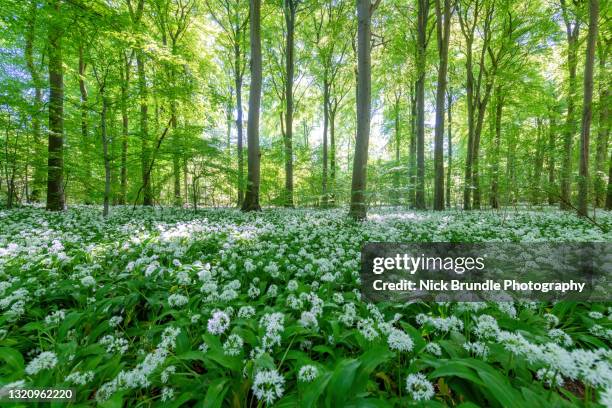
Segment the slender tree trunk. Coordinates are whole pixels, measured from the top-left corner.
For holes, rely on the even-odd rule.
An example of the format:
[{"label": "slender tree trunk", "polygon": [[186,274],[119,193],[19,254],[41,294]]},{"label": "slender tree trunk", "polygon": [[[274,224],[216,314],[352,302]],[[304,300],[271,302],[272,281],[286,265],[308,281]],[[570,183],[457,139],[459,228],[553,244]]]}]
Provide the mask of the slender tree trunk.
[{"label": "slender tree trunk", "polygon": [[242,87],[243,77],[241,69],[241,56],[240,41],[241,31],[237,31],[237,39],[234,48],[234,63],[235,67],[234,72],[234,78],[236,93],[236,106],[237,116],[236,120],[237,138],[238,179],[238,206],[240,207],[244,200],[244,170],[243,147],[243,118],[242,95]]},{"label": "slender tree trunk", "polygon": [[468,119],[468,132],[464,182],[463,207],[464,210],[471,210],[472,172],[474,133],[474,98],[474,86],[472,54],[472,38],[466,38],[467,45],[466,60],[466,73],[467,77],[466,84],[467,113]]},{"label": "slender tree trunk", "polygon": [[599,119],[594,170],[594,183],[595,205],[599,207],[603,206],[605,197],[605,168],[609,137],[609,106],[611,102],[609,88],[609,77],[606,63],[609,44],[603,41],[598,41],[599,71]]},{"label": "slender tree trunk", "polygon": [[371,116],[371,36],[371,5],[370,0],[357,0],[357,17],[358,21],[357,38],[357,69],[358,73],[357,90],[357,133],[356,137],[351,188],[351,201],[349,214],[353,219],[360,220],[365,219],[367,214],[366,191],[368,151]]},{"label": "slender tree trunk", "polygon": [[245,199],[241,209],[244,211],[257,211],[261,209],[259,202],[260,168],[259,133],[259,115],[261,98],[262,76],[261,33],[260,18],[261,0],[250,0],[250,30],[251,62],[250,66],[251,74],[251,83],[249,91],[249,104],[247,129],[248,149],[248,176]]},{"label": "slender tree trunk", "polygon": [[445,193],[446,203],[446,207],[449,208],[451,207],[451,188],[452,166],[452,134],[451,130],[452,122],[451,123],[452,115],[452,93],[451,89],[448,89],[447,96],[447,111],[448,117],[447,134],[448,154],[447,161],[448,159],[447,168],[447,180],[445,185],[446,189],[446,195]]},{"label": "slender tree trunk", "polygon": [[84,60],[84,48],[82,43],[80,42],[78,52],[78,71],[79,79],[78,79],[80,95],[81,140],[82,158],[85,167],[84,186],[87,194],[85,202],[89,204],[89,194],[92,188],[91,184],[92,176],[91,161],[88,156],[91,149],[91,145],[89,136],[88,121],[89,112],[88,111],[88,93],[85,81],[87,65]]},{"label": "slender tree trunk", "polygon": [[443,154],[444,124],[445,114],[444,116],[445,99],[447,80],[448,54],[450,35],[451,5],[449,0],[444,0],[443,9],[441,3],[442,0],[435,0],[436,22],[438,47],[439,63],[436,94],[436,117],[434,141],[434,173],[435,177],[434,190],[434,210],[444,210],[444,159]]},{"label": "slender tree trunk", "polygon": [[492,87],[492,83],[488,83],[485,88],[485,92],[483,98],[478,104],[476,125],[474,129],[472,161],[472,175],[473,197],[473,209],[481,209],[481,194],[479,174],[479,153],[480,143],[485,114]]},{"label": "slender tree trunk", "polygon": [[294,50],[295,46],[294,42],[296,7],[297,7],[296,0],[284,0],[284,10],[286,29],[286,53],[285,57],[286,69],[285,98],[286,105],[285,118],[284,146],[285,150],[285,190],[284,205],[288,207],[293,207],[293,148],[292,144],[293,138],[293,112],[294,108],[293,103],[294,62]]},{"label": "slender tree trunk", "polygon": [[493,167],[492,172],[493,174],[491,186],[491,198],[490,203],[492,208],[497,209],[500,207],[499,191],[499,166],[501,147],[501,124],[503,111],[504,97],[502,94],[502,85],[498,85],[495,90],[495,103],[494,132],[493,161],[492,165]]},{"label": "slender tree trunk", "polygon": [[408,169],[409,181],[409,202],[411,208],[416,208],[416,108],[416,99],[415,90],[416,86],[411,85],[410,102],[411,107],[410,126],[410,134],[409,157]]},{"label": "slender tree trunk", "polygon": [[394,112],[394,123],[395,145],[395,159],[394,182],[394,192],[393,196],[395,205],[399,205],[401,201],[400,182],[400,165],[401,161],[400,154],[400,100],[401,94],[396,93],[395,97]]},{"label": "slender tree trunk", "polygon": [[336,197],[336,155],[335,132],[335,120],[336,112],[335,108],[331,108],[330,110],[330,124],[329,122],[330,130],[330,178],[329,182],[330,186],[330,197],[332,205],[335,205]]},{"label": "slender tree trunk", "polygon": [[571,195],[572,149],[573,139],[576,132],[575,107],[574,102],[577,86],[577,81],[576,77],[578,44],[580,25],[577,17],[572,25],[571,20],[567,16],[568,11],[565,5],[565,0],[561,0],[562,10],[563,8],[567,35],[568,49],[567,66],[569,74],[568,83],[567,108],[566,119],[564,131],[564,153],[563,157],[560,188],[561,192],[560,209],[570,209]]},{"label": "slender tree trunk", "polygon": [[606,197],[606,201],[605,208],[608,210],[612,210],[612,152],[611,150],[609,162],[608,180]]},{"label": "slender tree trunk", "polygon": [[32,83],[34,87],[34,101],[32,117],[33,151],[34,153],[32,162],[34,166],[32,185],[32,189],[29,199],[34,202],[38,202],[41,199],[42,191],[44,187],[45,169],[44,161],[40,159],[44,156],[44,147],[42,139],[41,124],[40,115],[43,107],[42,92],[42,83],[39,71],[34,62],[33,52],[35,35],[36,21],[38,1],[32,0],[30,8],[30,16],[27,22],[27,26],[25,38],[26,41],[24,53],[28,70],[32,79]]},{"label": "slender tree trunk", "polygon": [[182,206],[181,183],[180,150],[181,142],[177,133],[177,110],[176,101],[172,100],[170,103],[170,107],[171,117],[170,122],[172,131],[173,147],[172,159],[173,163],[173,179],[174,201],[174,206]]},{"label": "slender tree trunk", "polygon": [[587,39],[587,46],[584,76],[584,91],[581,133],[579,175],[578,215],[586,217],[588,214],[588,194],[589,176],[588,171],[590,128],[592,116],[593,77],[596,41],[598,33],[599,0],[589,0],[589,25]]},{"label": "slender tree trunk", "polygon": [[543,167],[544,159],[545,143],[545,139],[544,132],[541,119],[537,117],[537,127],[536,150],[534,165],[534,173],[532,182],[533,184],[533,189],[532,200],[533,204],[540,204],[540,198],[541,182]]},{"label": "slender tree trunk", "polygon": [[63,188],[63,175],[64,167],[63,154],[64,132],[63,104],[64,96],[62,47],[62,28],[58,21],[60,17],[60,0],[56,0],[51,3],[53,17],[48,30],[49,56],[48,60],[49,80],[49,120],[48,145],[47,203],[46,208],[52,211],[62,211],[65,207],[65,198]]},{"label": "slender tree trunk", "polygon": [[104,193],[103,212],[103,216],[107,217],[109,213],[109,204],[111,188],[111,175],[110,160],[108,148],[107,121],[107,117],[108,99],[104,93],[105,91],[103,86],[100,90],[102,101],[102,108],[100,117],[101,119],[101,133],[103,149],[103,153],[105,173],[105,184]]},{"label": "slender tree trunk", "polygon": [[150,177],[150,173],[148,169],[150,161],[150,155],[148,141],[149,137],[148,132],[148,101],[147,103],[148,94],[146,82],[145,69],[144,54],[142,50],[136,50],[136,57],[138,76],[139,76],[138,81],[140,97],[140,123],[141,153],[142,180],[143,188],[143,205],[148,206],[153,205],[153,201]]},{"label": "slender tree trunk", "polygon": [[328,206],[328,182],[327,178],[328,174],[328,138],[329,116],[329,84],[327,78],[327,74],[326,72],[323,82],[323,104],[324,116],[322,156],[323,165],[322,172],[322,205],[324,208]]},{"label": "slender tree trunk", "polygon": [[555,204],[557,199],[556,195],[557,189],[556,190],[555,172],[556,150],[556,123],[554,113],[551,113],[549,120],[548,149],[548,160],[547,164],[548,170],[548,184],[547,188],[548,204],[551,205]]},{"label": "slender tree trunk", "polygon": [[122,127],[122,147],[121,154],[120,189],[120,193],[118,203],[125,206],[127,193],[127,159],[128,145],[129,123],[129,118],[127,110],[127,94],[129,85],[130,73],[130,67],[128,59],[127,59],[122,51],[121,56],[124,63],[122,66],[121,75],[121,105]]},{"label": "slender tree trunk", "polygon": [[425,118],[424,105],[425,77],[426,54],[427,40],[427,25],[430,5],[428,0],[418,0],[417,33],[417,73],[416,92],[417,114],[416,122],[417,136],[416,140],[417,154],[417,175],[416,198],[416,209],[426,209],[425,196],[425,159],[424,155],[425,135],[425,126],[424,122]]}]

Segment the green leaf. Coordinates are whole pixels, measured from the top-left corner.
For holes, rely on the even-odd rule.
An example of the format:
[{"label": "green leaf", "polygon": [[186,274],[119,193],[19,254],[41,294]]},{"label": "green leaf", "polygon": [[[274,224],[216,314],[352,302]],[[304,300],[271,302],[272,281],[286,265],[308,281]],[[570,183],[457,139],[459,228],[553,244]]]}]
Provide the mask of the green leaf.
[{"label": "green leaf", "polygon": [[333,407],[343,406],[345,402],[351,398],[351,387],[357,374],[357,371],[361,363],[355,359],[342,359],[337,365],[333,372],[328,389],[326,400],[326,405]]},{"label": "green leaf", "polygon": [[19,351],[15,349],[7,347],[2,347],[0,350],[0,359],[3,363],[0,367],[0,378],[5,382],[10,382],[22,377],[24,369],[24,361],[23,357]]},{"label": "green leaf", "polygon": [[224,378],[219,378],[213,381],[212,381],[207,390],[205,396],[202,407],[207,408],[218,408],[222,406],[225,395],[230,388],[226,387],[228,380]]}]

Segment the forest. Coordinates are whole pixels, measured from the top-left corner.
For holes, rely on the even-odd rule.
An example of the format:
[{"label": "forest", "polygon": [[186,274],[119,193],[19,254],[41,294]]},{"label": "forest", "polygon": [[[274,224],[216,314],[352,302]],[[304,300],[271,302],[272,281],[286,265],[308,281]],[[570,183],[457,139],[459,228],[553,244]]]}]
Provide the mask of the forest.
[{"label": "forest", "polygon": [[349,1],[263,1],[252,33],[250,3],[243,0],[122,1],[2,2],[2,79],[2,189],[6,206],[47,201],[47,209],[62,209],[72,203],[116,205],[243,206],[250,185],[257,201],[249,206],[335,206],[400,205],[416,209],[478,209],[547,204],[582,212],[611,206],[609,129],[610,23],[608,3],[517,1],[382,1],[357,7]]},{"label": "forest", "polygon": [[[542,301],[520,297],[471,301],[369,301],[361,277],[364,245],[374,243],[527,243],[518,260],[536,256],[538,244],[612,244],[612,152],[610,140],[612,9],[608,0],[0,0],[0,406],[207,407],[608,407],[612,406],[612,292],[608,283],[594,285],[606,301]],[[40,396],[47,389],[70,390],[71,397],[60,401]],[[540,262],[559,261],[538,259],[523,268],[537,276]],[[603,254],[605,274],[612,275],[610,254]]]}]

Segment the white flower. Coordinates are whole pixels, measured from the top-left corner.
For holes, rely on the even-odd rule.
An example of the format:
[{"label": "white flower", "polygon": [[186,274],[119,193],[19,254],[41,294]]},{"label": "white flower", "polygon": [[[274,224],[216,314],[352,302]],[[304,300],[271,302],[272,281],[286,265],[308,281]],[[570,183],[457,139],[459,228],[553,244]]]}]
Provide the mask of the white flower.
[{"label": "white flower", "polygon": [[573,342],[573,341],[571,337],[561,329],[551,329],[548,333],[549,337],[555,342],[566,347],[572,346]]},{"label": "white flower", "polygon": [[224,353],[229,356],[235,356],[239,355],[242,350],[244,343],[243,339],[239,335],[235,334],[230,334],[227,339],[223,345]]},{"label": "white flower", "polygon": [[54,368],[58,363],[58,359],[56,354],[51,351],[41,352],[41,353],[31,361],[28,364],[25,369],[25,372],[30,375],[34,375],[42,370]]},{"label": "white flower", "polygon": [[604,391],[600,392],[599,397],[599,402],[605,407],[611,407],[612,405],[612,385],[609,385]]},{"label": "white flower", "polygon": [[436,356],[440,356],[442,355],[442,351],[440,346],[436,343],[432,342],[426,344],[425,349],[426,352]]},{"label": "white flower", "polygon": [[546,368],[541,368],[536,372],[536,376],[539,380],[544,382],[548,387],[556,386],[560,387],[564,385],[564,381],[562,376],[554,371]]},{"label": "white flower", "polygon": [[484,314],[477,317],[475,326],[472,330],[474,334],[478,337],[482,339],[489,339],[497,336],[500,330],[496,319],[489,315]]},{"label": "white flower", "polygon": [[601,319],[605,316],[603,314],[597,311],[590,311],[588,314],[590,318],[597,320]]},{"label": "white flower", "polygon": [[298,282],[295,280],[291,280],[287,283],[287,287],[288,291],[293,292],[297,290],[298,288]]},{"label": "white flower", "polygon": [[547,313],[543,316],[546,320],[549,328],[550,328],[554,327],[559,324],[559,318],[553,314]]},{"label": "white flower", "polygon": [[489,348],[484,343],[480,342],[467,342],[463,344],[463,348],[472,354],[483,359],[487,357],[489,352]]},{"label": "white flower", "polygon": [[301,382],[311,382],[318,377],[318,370],[316,366],[312,365],[305,365],[300,368],[300,369],[298,373],[298,380]]},{"label": "white flower", "polygon": [[168,304],[172,307],[179,307],[183,306],[188,303],[189,299],[189,298],[183,295],[179,294],[173,294],[168,297]]},{"label": "white flower", "polygon": [[206,353],[208,351],[209,347],[207,343],[203,342],[198,348],[198,350],[204,353]]},{"label": "white flower", "polygon": [[367,340],[371,341],[379,337],[379,333],[377,331],[374,327],[374,321],[370,318],[365,319],[358,320],[357,328],[358,330]]},{"label": "white flower", "polygon": [[176,371],[176,367],[172,365],[170,365],[163,370],[160,376],[161,382],[165,384],[166,383],[168,382],[170,375],[175,373]]},{"label": "white flower", "polygon": [[258,399],[264,401],[268,404],[271,404],[275,401],[283,396],[285,379],[279,374],[277,370],[260,370],[255,375],[252,386],[253,392]]},{"label": "white flower", "polygon": [[299,322],[302,327],[312,329],[313,331],[317,331],[318,329],[318,322],[315,314],[309,311],[303,311],[300,318]]},{"label": "white flower", "polygon": [[96,284],[96,280],[91,276],[90,275],[83,277],[80,282],[85,287],[92,287]]},{"label": "white flower", "polygon": [[238,314],[238,318],[247,319],[253,318],[252,317],[256,314],[255,309],[251,306],[244,306],[239,309]]},{"label": "white flower", "polygon": [[217,335],[224,333],[228,329],[230,322],[230,318],[225,312],[221,311],[217,311],[213,313],[212,318],[208,320],[207,329],[209,333]]},{"label": "white flower", "polygon": [[107,353],[114,353],[125,354],[128,349],[128,341],[125,339],[120,337],[116,337],[112,335],[106,335],[99,340],[99,344],[106,346]]},{"label": "white flower", "polygon": [[391,328],[387,341],[390,348],[397,351],[404,352],[410,352],[413,348],[413,343],[412,339],[408,334],[401,330],[395,328]]},{"label": "white flower", "polygon": [[174,397],[174,391],[172,388],[168,387],[163,387],[162,390],[161,401],[164,402],[172,400]]},{"label": "white flower", "polygon": [[116,327],[120,325],[123,320],[123,317],[119,316],[114,316],[109,319],[109,326],[112,327]]},{"label": "white flower", "polygon": [[48,324],[55,324],[60,322],[64,320],[65,316],[65,311],[60,309],[52,313],[45,318],[45,323]]},{"label": "white flower", "polygon": [[406,382],[406,391],[411,395],[413,399],[418,401],[431,399],[434,395],[434,390],[433,386],[426,378],[422,373],[408,375]]},{"label": "white flower", "polygon": [[84,385],[92,381],[94,377],[94,373],[93,371],[89,371],[83,372],[75,371],[67,376],[64,381],[77,385]]}]

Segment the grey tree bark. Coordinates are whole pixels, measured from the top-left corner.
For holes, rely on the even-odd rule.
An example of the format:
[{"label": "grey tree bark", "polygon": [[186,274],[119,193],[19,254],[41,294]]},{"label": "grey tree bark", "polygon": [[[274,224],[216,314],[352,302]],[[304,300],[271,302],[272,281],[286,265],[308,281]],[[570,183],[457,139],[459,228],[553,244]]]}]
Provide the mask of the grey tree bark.
[{"label": "grey tree bark", "polygon": [[242,211],[257,211],[261,209],[259,202],[260,170],[259,129],[259,119],[261,98],[262,76],[261,33],[260,18],[261,0],[250,0],[250,30],[251,62],[250,66],[251,78],[251,82],[249,92],[249,105],[247,131],[248,147],[248,172],[245,199],[242,206]]},{"label": "grey tree bark", "polygon": [[578,193],[578,215],[585,217],[588,215],[589,181],[589,151],[590,129],[592,118],[593,78],[595,50],[598,32],[599,4],[599,0],[589,0],[589,24],[588,28],[586,57],[584,73],[584,84],[583,105],[581,127],[580,150]]},{"label": "grey tree bark", "polygon": [[351,199],[349,216],[357,220],[364,220],[367,215],[366,190],[367,165],[371,116],[371,17],[379,2],[371,4],[369,0],[357,0],[357,17],[358,21],[357,38],[357,99],[356,103],[357,117],[357,129],[351,187]]},{"label": "grey tree bark", "polygon": [[450,36],[451,4],[450,0],[445,0],[442,7],[441,0],[435,0],[436,26],[439,62],[436,95],[436,116],[434,142],[434,175],[435,179],[434,188],[434,210],[444,210],[444,165],[443,148],[444,140],[445,98],[447,81],[448,55]]}]

